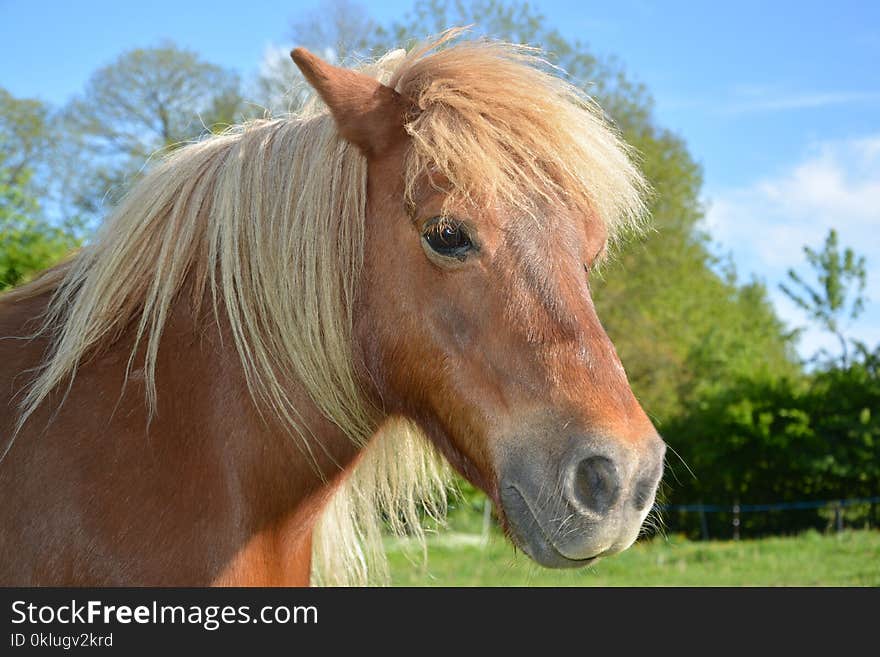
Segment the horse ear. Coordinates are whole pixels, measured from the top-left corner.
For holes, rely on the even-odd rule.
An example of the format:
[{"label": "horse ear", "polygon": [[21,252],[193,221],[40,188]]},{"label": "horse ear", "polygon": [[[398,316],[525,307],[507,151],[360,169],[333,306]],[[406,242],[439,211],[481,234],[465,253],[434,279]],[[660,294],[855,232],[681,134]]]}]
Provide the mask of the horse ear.
[{"label": "horse ear", "polygon": [[329,108],[343,138],[355,145],[367,156],[379,155],[405,136],[404,123],[406,104],[402,96],[393,89],[362,73],[329,64],[300,46],[291,52],[292,59]]}]

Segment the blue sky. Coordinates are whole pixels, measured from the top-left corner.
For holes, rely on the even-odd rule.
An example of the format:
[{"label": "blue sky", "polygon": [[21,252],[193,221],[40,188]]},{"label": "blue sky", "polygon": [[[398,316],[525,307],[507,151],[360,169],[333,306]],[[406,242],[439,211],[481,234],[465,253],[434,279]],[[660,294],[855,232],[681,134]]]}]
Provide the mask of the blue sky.
[{"label": "blue sky", "polygon": [[[596,53],[617,56],[632,77],[644,83],[655,97],[657,122],[681,135],[704,168],[708,226],[720,252],[732,254],[743,278],[754,275],[766,282],[782,316],[794,326],[806,325],[805,318],[775,291],[787,267],[801,265],[803,243],[818,245],[831,225],[839,229],[842,239],[869,258],[868,311],[851,328],[851,334],[876,345],[880,340],[880,2],[650,2],[642,0],[618,0],[612,3],[566,1],[534,3],[563,34],[587,41]],[[287,38],[289,20],[321,5],[314,1],[239,0],[126,2],[97,0],[63,1],[0,0],[0,84],[17,96],[35,96],[59,105],[81,90],[90,73],[126,49],[170,39],[201,53],[206,59],[253,76],[271,46],[294,46]],[[412,3],[407,0],[362,3],[379,22],[406,12]],[[811,330],[802,339],[801,350],[806,354],[833,342]]]}]

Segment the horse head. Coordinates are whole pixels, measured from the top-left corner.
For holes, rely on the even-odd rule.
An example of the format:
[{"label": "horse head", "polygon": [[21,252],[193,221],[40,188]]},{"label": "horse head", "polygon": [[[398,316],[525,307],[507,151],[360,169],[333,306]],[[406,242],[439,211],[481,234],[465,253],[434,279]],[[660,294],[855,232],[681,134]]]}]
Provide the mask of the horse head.
[{"label": "horse head", "polygon": [[464,477],[489,494],[511,539],[540,564],[574,568],[632,545],[653,503],[663,468],[665,445],[634,396],[613,345],[597,317],[590,290],[590,274],[619,228],[641,214],[641,180],[621,142],[592,106],[567,85],[535,64],[530,54],[485,44],[450,48],[413,61],[383,83],[366,74],[333,66],[299,48],[291,56],[331,111],[341,137],[358,148],[368,163],[364,260],[356,291],[353,337],[360,375],[384,412],[411,419]]}]

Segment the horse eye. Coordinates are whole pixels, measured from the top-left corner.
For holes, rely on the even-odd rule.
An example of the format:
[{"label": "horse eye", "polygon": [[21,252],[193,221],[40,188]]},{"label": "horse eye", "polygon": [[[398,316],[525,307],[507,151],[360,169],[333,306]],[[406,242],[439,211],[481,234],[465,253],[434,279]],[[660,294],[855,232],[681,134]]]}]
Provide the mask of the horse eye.
[{"label": "horse eye", "polygon": [[423,231],[423,238],[430,248],[440,255],[464,260],[468,252],[474,247],[466,230],[463,225],[451,219],[443,217],[436,217],[429,222]]}]

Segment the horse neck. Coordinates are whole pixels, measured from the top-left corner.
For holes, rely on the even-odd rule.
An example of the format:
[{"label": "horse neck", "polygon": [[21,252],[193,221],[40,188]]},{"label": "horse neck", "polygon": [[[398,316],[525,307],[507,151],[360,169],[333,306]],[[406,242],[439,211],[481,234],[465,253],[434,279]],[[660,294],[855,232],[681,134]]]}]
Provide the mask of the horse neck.
[{"label": "horse neck", "polygon": [[[163,335],[157,372],[158,413],[161,418],[163,400],[174,406],[173,399],[192,399],[191,405],[183,405],[171,420],[189,426],[197,416],[205,439],[218,442],[228,467],[238,480],[248,482],[246,495],[262,522],[296,516],[298,524],[310,526],[336,485],[353,465],[359,450],[348,437],[319,411],[299,381],[289,380],[282,382],[296,406],[303,435],[292,435],[289,429],[254,400],[248,389],[240,358],[235,348],[232,333],[221,310],[216,318],[212,311],[195,314],[186,294],[181,294]],[[199,308],[211,307],[203,302]]]},{"label": "horse neck", "polygon": [[[176,568],[187,574],[167,581],[195,583],[307,583],[311,528],[359,453],[354,444],[316,408],[298,381],[285,381],[307,437],[293,436],[252,400],[229,327],[211,313],[196,314],[188,294],[179,294],[163,331],[156,368],[157,414],[148,417],[143,380],[143,353],[136,353],[127,381],[124,377],[134,339],[133,330],[82,361],[62,404],[62,390],[50,396],[26,423],[3,467],[22,475],[9,483],[24,492],[25,463],[48,445],[65,452],[57,458],[74,460],[72,453],[95,455],[82,463],[82,472],[71,473],[71,480],[92,480],[94,488],[106,491],[95,521],[111,527],[137,525],[131,536],[150,533],[134,515],[159,509],[169,527],[189,528],[171,551],[178,562],[164,570],[146,570],[137,577],[141,583],[161,583]],[[0,306],[0,323],[9,336],[17,332],[45,308],[49,293]],[[27,380],[19,373],[39,364],[47,345],[41,338],[18,348],[15,372],[0,367],[0,383]],[[0,363],[4,361],[10,342],[0,342]],[[311,457],[301,442],[310,440]],[[203,528],[194,540],[191,527]],[[120,499],[135,500],[123,509]],[[140,547],[124,546],[134,554]],[[117,476],[124,467],[126,478]]]}]

